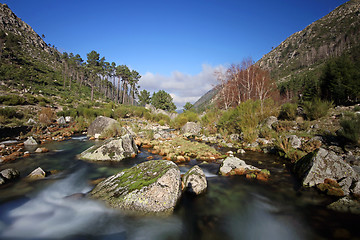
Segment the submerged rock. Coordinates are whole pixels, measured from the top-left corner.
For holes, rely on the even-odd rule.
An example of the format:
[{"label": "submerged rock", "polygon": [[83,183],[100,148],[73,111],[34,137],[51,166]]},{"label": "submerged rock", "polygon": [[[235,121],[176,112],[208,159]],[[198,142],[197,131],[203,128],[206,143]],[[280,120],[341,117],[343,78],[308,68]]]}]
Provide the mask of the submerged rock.
[{"label": "submerged rock", "polygon": [[343,161],[342,157],[337,155],[333,152],[321,148],[309,154],[297,161],[294,166],[294,172],[302,182],[302,185],[312,187],[318,184],[323,183],[325,179],[332,179],[336,180],[339,184],[345,195],[348,195],[350,192],[350,188],[353,184],[359,180],[359,176],[353,169],[350,165]]},{"label": "submerged rock", "polygon": [[180,170],[173,162],[164,160],[155,160],[144,162],[133,167],[122,171],[117,174],[110,177],[100,183],[92,190],[90,194],[92,198],[102,200],[111,207],[129,211],[133,211],[143,213],[167,213],[172,212],[181,195],[181,185]]},{"label": "submerged rock", "polygon": [[193,193],[197,195],[201,194],[205,192],[207,188],[207,182],[206,177],[203,171],[199,166],[195,165],[188,171],[184,174],[183,178],[183,182],[185,186],[186,191]]},{"label": "submerged rock", "polygon": [[103,144],[99,146],[95,145],[86,150],[79,155],[79,158],[84,160],[101,161],[120,161],[125,158],[133,156],[138,153],[138,149],[133,139],[130,135],[127,134],[118,139],[112,139],[106,140]]},{"label": "submerged rock", "polygon": [[360,204],[359,202],[348,197],[344,197],[333,203],[329,205],[328,204],[328,208],[333,210],[335,211],[351,213],[356,214],[360,214]]},{"label": "submerged rock", "polygon": [[100,136],[104,136],[105,138],[105,135],[110,136],[108,135],[115,136],[120,135],[121,129],[120,123],[119,123],[115,120],[114,119],[102,116],[99,116],[91,123],[87,131],[87,135],[90,136],[95,136],[95,134],[100,134]]}]

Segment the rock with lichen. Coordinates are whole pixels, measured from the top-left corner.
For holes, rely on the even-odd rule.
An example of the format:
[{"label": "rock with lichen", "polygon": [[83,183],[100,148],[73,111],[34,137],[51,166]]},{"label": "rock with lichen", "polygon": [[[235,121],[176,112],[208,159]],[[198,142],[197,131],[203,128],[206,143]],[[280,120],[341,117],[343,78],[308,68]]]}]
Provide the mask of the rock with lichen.
[{"label": "rock with lichen", "polygon": [[79,159],[94,161],[120,161],[128,157],[136,156],[138,152],[138,149],[132,137],[128,133],[120,138],[116,139],[109,139],[105,141],[100,145],[95,145],[86,150],[79,155]]},{"label": "rock with lichen", "polygon": [[206,177],[203,171],[199,166],[195,165],[190,170],[185,173],[183,177],[183,181],[185,188],[186,191],[197,195],[201,194],[205,192],[207,188],[207,182]]},{"label": "rock with lichen", "polygon": [[145,214],[152,213],[162,213],[167,214],[172,212],[181,195],[181,183],[180,170],[173,162],[164,160],[155,160],[144,162],[133,167],[122,171],[117,174],[110,177],[99,183],[90,193],[91,198],[104,201],[108,206],[126,211]]}]

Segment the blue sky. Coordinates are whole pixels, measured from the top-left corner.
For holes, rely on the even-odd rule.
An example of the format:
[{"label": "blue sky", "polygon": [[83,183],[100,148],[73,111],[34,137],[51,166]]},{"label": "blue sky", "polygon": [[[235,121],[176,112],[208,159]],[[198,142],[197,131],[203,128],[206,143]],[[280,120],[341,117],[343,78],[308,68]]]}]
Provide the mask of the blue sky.
[{"label": "blue sky", "polygon": [[172,94],[174,101],[179,108],[184,105],[186,101],[194,102],[215,84],[214,70],[228,66],[232,63],[239,63],[243,58],[251,57],[256,61],[292,34],[303,29],[308,25],[324,16],[346,1],[342,0],[260,0],[246,1],[224,0],[135,0],[128,1],[118,0],[104,0],[100,1],[84,0],[64,0],[60,1],[28,0],[9,0],[0,2],[8,4],[15,14],[27,23],[40,35],[44,34],[46,42],[56,46],[59,50],[69,52],[78,53],[85,59],[88,52],[95,50],[108,61],[127,65],[132,69],[137,70],[143,77],[140,82],[141,89],[146,89],[151,92],[163,89]]}]

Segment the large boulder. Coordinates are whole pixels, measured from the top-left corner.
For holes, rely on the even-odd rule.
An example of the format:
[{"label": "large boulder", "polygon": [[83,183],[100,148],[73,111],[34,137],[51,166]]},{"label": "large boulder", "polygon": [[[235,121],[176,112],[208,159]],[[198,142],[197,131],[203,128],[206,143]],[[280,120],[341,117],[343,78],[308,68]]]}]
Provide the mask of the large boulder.
[{"label": "large boulder", "polygon": [[168,213],[172,212],[181,195],[181,183],[180,170],[173,162],[164,160],[155,160],[141,163],[131,168],[122,171],[117,174],[110,177],[98,184],[90,193],[92,198],[102,200],[111,207],[121,209],[127,211],[133,211],[143,213]]},{"label": "large boulder", "polygon": [[134,156],[138,153],[138,149],[131,135],[127,134],[117,139],[110,139],[105,141],[100,145],[95,145],[86,150],[79,155],[80,159],[96,161],[120,161],[128,157]]},{"label": "large boulder", "polygon": [[245,173],[248,171],[260,171],[260,169],[255,167],[251,165],[246,164],[245,161],[242,160],[236,157],[227,157],[222,163],[220,167],[219,172],[222,175],[230,175],[234,172],[241,172]]},{"label": "large boulder", "polygon": [[29,137],[28,138],[24,143],[25,146],[31,146],[38,145],[38,144],[35,139],[31,136]]},{"label": "large boulder", "polygon": [[185,173],[183,177],[183,181],[185,188],[186,191],[197,195],[201,194],[205,192],[207,188],[207,182],[206,177],[203,171],[199,166],[195,165],[190,170]]},{"label": "large boulder", "polygon": [[200,133],[201,129],[201,125],[198,123],[192,122],[188,122],[181,128],[181,132],[184,134],[197,135]]},{"label": "large boulder", "polygon": [[119,123],[115,120],[114,119],[102,116],[99,116],[91,123],[87,131],[87,135],[90,136],[95,136],[95,134],[100,134],[101,137],[113,136],[117,136],[121,132],[121,128],[120,123]]},{"label": "large boulder", "polygon": [[335,154],[334,152],[319,148],[319,149],[307,155],[296,162],[294,166],[294,172],[302,182],[303,185],[311,187],[324,183],[324,179],[332,179],[336,180],[339,184],[341,188],[346,195],[350,193],[351,186],[359,180],[359,175],[355,172],[351,166],[344,161],[341,156]]}]

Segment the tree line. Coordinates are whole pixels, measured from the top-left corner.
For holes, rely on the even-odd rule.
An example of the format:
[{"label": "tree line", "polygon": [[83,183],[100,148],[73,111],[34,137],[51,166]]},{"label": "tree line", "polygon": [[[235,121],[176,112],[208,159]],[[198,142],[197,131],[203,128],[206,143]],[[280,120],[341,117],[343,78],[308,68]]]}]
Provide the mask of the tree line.
[{"label": "tree line", "polygon": [[110,99],[115,102],[121,104],[129,104],[134,105],[136,102],[136,96],[138,95],[139,83],[141,76],[136,70],[130,70],[128,66],[124,65],[118,65],[114,62],[107,62],[105,57],[100,57],[99,53],[94,50],[87,54],[87,58],[86,62],[82,59],[80,55],[71,53],[64,52],[61,57],[63,77],[63,84],[64,90],[67,86],[71,91],[71,85],[72,81],[76,81],[80,86],[87,85],[91,88],[91,100],[94,100],[94,92],[97,91],[104,97]]}]

